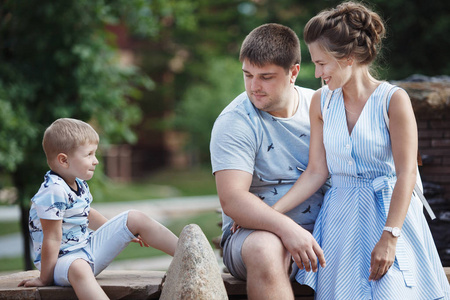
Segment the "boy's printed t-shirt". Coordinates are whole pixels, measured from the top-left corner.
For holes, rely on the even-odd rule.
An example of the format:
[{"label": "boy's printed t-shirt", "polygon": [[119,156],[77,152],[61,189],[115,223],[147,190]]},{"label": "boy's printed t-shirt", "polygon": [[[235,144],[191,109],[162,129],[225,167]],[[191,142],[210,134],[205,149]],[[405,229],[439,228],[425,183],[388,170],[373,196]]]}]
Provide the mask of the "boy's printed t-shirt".
[{"label": "boy's printed t-shirt", "polygon": [[74,191],[61,177],[52,171],[48,171],[44,177],[44,181],[35,196],[31,199],[32,203],[30,211],[29,224],[29,228],[34,248],[34,252],[35,258],[34,263],[40,271],[41,252],[43,237],[43,233],[40,219],[55,220],[62,220],[62,236],[59,257],[71,251],[82,248],[86,245],[90,238],[91,232],[88,228],[88,216],[92,199],[87,182],[76,178],[76,182],[78,187],[78,191]]}]

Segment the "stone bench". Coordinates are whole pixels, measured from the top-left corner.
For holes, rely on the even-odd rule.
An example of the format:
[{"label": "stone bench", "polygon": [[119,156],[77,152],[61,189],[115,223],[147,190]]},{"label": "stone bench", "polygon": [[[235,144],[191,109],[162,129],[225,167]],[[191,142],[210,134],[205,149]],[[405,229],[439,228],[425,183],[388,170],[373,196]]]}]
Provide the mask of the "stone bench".
[{"label": "stone bench", "polygon": [[[161,292],[163,280],[166,273],[162,271],[115,271],[105,270],[96,278],[110,299],[159,299]],[[0,299],[15,299],[66,300],[77,299],[73,290],[71,287],[62,287],[54,286],[35,288],[30,288],[16,287],[21,280],[38,276],[38,271],[26,271],[0,276]],[[229,299],[247,299],[245,282],[237,279],[228,274],[222,274],[222,276]],[[297,300],[310,299],[314,299],[313,292],[310,288],[294,282],[293,285],[294,292]],[[450,283],[450,267],[446,267],[445,271]]]},{"label": "stone bench", "polygon": [[[135,300],[144,299],[158,299],[161,293],[163,280],[166,273],[162,271],[129,271],[105,270],[96,278],[110,299],[131,299]],[[17,287],[17,284],[24,279],[38,277],[39,271],[35,270],[9,274],[11,275],[0,276],[0,299],[15,299],[66,300],[77,299],[72,287],[61,287],[55,286],[32,288]],[[247,299],[246,286],[245,282],[234,278],[229,274],[222,274],[222,276],[229,299]],[[313,291],[309,288],[296,283],[292,283],[296,295],[296,299],[313,299]]]}]

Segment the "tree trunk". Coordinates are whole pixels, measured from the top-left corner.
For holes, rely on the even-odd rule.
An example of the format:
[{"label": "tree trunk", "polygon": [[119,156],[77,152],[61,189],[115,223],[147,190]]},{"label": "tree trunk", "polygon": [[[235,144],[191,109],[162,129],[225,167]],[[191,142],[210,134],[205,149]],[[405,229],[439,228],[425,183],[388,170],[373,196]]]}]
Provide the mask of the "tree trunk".
[{"label": "tree trunk", "polygon": [[23,205],[20,205],[21,216],[20,223],[21,231],[23,239],[24,257],[24,269],[27,270],[32,270],[33,266],[31,257],[30,244],[30,237],[28,225],[29,215],[29,211],[28,207],[24,207]]}]

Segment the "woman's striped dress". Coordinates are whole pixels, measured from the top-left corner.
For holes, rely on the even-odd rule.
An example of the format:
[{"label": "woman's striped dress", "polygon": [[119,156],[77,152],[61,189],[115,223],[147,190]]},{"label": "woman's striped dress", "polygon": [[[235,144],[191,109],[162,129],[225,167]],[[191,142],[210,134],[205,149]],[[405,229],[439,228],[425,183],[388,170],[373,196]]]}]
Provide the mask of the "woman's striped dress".
[{"label": "woman's striped dress", "polygon": [[[395,262],[386,275],[376,282],[368,282],[371,256],[371,252],[381,236],[385,223],[396,178],[389,134],[383,116],[382,96],[392,86],[387,83],[381,83],[368,100],[350,135],[347,125],[342,89],[335,90],[324,116],[323,136],[328,168],[332,178],[332,188],[327,192],[314,229],[314,236],[323,249],[327,264],[325,268],[320,267],[317,273],[300,270],[295,278],[301,283],[309,285],[316,290],[316,299],[408,299],[450,299],[450,288],[424,215],[422,205],[417,198],[413,196],[397,245]],[[322,111],[329,88],[326,85],[322,90]],[[389,93],[389,99],[395,90]]]}]

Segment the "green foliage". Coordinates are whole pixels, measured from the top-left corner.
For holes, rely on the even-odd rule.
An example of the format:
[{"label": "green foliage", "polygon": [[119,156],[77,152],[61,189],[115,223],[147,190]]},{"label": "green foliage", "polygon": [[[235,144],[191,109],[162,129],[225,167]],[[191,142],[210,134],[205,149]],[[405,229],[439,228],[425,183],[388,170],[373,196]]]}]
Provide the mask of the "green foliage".
[{"label": "green foliage", "polygon": [[106,185],[104,191],[98,195],[94,195],[94,202],[119,202],[140,200],[157,199],[176,197],[207,195],[216,194],[215,180],[209,168],[190,168],[185,170],[175,169],[167,169],[159,170],[143,180],[127,183],[119,183],[106,180],[101,181]]},{"label": "green foliage", "polygon": [[209,144],[211,131],[215,120],[224,107],[236,96],[243,91],[243,85],[241,65],[236,59],[217,57],[205,63],[204,73],[205,81],[194,84],[187,89],[182,100],[177,108],[175,123],[177,128],[189,132],[190,136],[188,146],[190,150],[198,155],[201,161],[205,161],[209,160]]},{"label": "green foliage", "polygon": [[137,69],[131,66],[121,66],[111,35],[105,29],[106,22],[120,18],[112,13],[126,7],[128,12],[144,8],[145,1],[122,1],[107,3],[101,0],[91,1],[47,1],[35,2],[21,1],[4,1],[0,10],[1,16],[0,37],[3,42],[0,54],[0,125],[0,167],[12,173],[14,184],[19,190],[21,200],[28,200],[36,190],[47,167],[41,144],[42,135],[45,128],[56,119],[62,117],[71,117],[91,122],[101,135],[103,143],[125,141],[134,142],[136,138],[130,127],[141,119],[140,111],[134,100],[139,99],[142,88],[147,89],[153,86],[149,78],[139,73]]},{"label": "green foliage", "polygon": [[450,38],[448,34],[450,27],[450,2],[446,1],[432,0],[428,1],[414,0],[408,2],[401,0],[373,0],[375,10],[381,14],[387,23],[387,38],[384,47],[384,73],[387,74],[388,79],[402,79],[413,74],[422,74],[430,76],[443,75],[450,75],[450,61],[448,58],[448,50],[450,47]]},{"label": "green foliage", "polygon": [[[189,132],[188,148],[198,154],[201,163],[208,162],[208,144],[210,130],[214,120],[226,102],[231,100],[241,92],[237,83],[231,87],[227,80],[241,80],[239,75],[235,77],[233,67],[238,72],[241,67],[231,62],[237,62],[240,45],[245,36],[254,28],[264,23],[273,22],[284,24],[292,28],[302,40],[304,26],[309,19],[324,9],[334,7],[343,1],[327,0],[303,2],[289,0],[271,1],[220,1],[204,0],[197,1],[196,18],[202,33],[180,33],[176,30],[171,31],[172,40],[189,53],[184,70],[178,73],[174,81],[167,83],[166,90],[172,91],[171,97],[176,99],[176,127]],[[401,79],[416,73],[428,75],[441,75],[450,73],[450,61],[446,58],[450,43],[448,38],[450,2],[434,0],[425,2],[418,0],[406,2],[402,0],[375,0],[368,4],[386,20],[388,33],[381,59],[374,66],[379,78],[388,80]],[[297,84],[312,88],[320,88],[320,79],[314,79],[314,69],[306,45],[302,44],[302,68]],[[221,60],[228,61],[228,69],[217,72],[211,71],[221,68]]]}]

